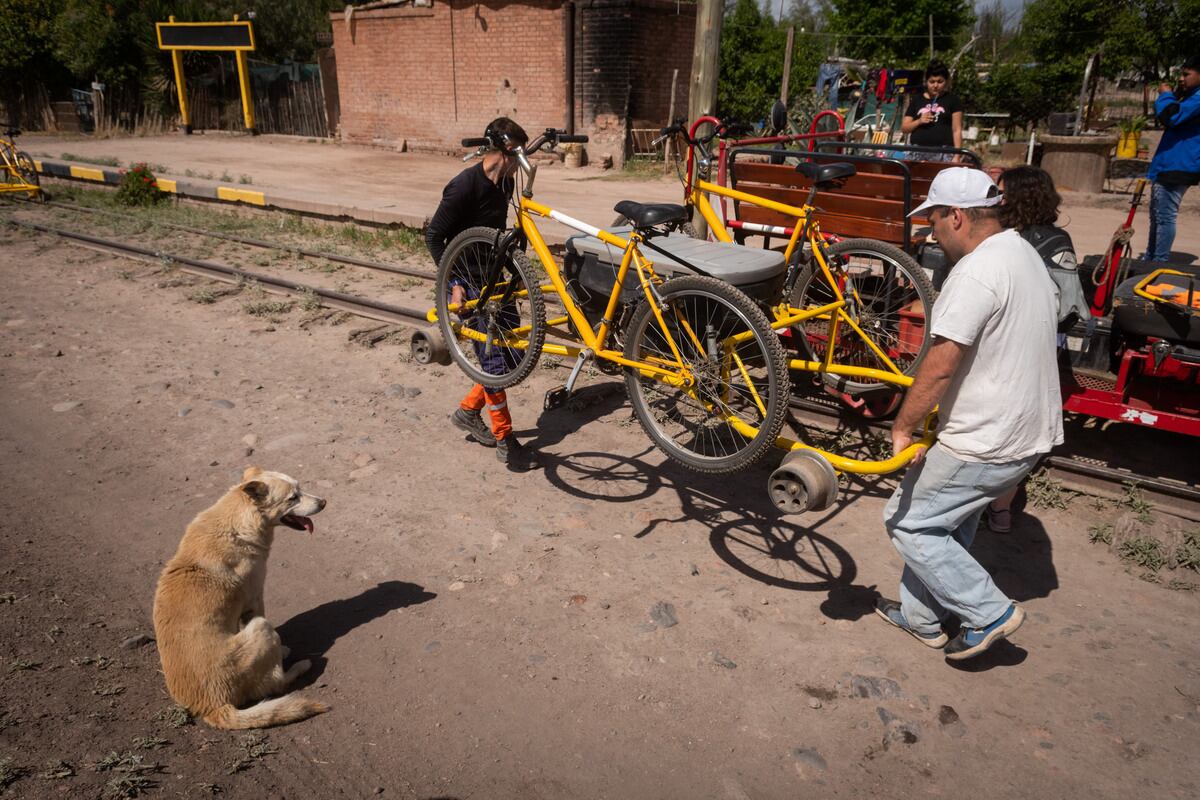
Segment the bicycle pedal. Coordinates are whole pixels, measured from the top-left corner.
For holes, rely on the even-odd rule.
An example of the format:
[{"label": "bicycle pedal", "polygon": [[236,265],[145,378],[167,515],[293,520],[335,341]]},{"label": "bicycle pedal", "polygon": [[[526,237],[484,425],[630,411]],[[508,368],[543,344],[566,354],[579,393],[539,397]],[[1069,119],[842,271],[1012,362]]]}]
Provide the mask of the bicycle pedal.
[{"label": "bicycle pedal", "polygon": [[559,408],[565,405],[570,397],[570,392],[565,385],[548,390],[545,394],[544,399],[544,410],[550,410]]}]

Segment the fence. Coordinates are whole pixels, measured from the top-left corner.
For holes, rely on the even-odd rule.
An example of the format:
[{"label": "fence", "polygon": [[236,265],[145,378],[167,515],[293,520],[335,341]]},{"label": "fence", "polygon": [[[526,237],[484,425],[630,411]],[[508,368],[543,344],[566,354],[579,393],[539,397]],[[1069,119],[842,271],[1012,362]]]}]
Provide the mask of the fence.
[{"label": "fence", "polygon": [[[251,93],[254,106],[256,129],[261,133],[273,133],[323,138],[331,135],[320,71],[315,64],[296,64],[276,65],[251,60],[250,65]],[[243,130],[244,122],[238,79],[232,59],[218,59],[216,68],[208,72],[188,76],[189,107],[193,129]]]}]

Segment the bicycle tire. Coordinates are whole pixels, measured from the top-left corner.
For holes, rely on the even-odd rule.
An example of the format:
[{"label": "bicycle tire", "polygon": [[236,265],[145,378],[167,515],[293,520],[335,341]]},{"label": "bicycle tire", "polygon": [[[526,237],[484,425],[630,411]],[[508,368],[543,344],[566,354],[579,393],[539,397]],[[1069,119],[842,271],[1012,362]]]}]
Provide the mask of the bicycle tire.
[{"label": "bicycle tire", "polygon": [[[685,222],[678,226],[677,231],[693,238],[698,238],[697,232],[690,222]],[[611,228],[630,226],[630,221],[623,215],[618,215],[612,224]]]},{"label": "bicycle tire", "polygon": [[[928,324],[937,293],[924,271],[912,257],[898,247],[876,240],[860,238],[841,241],[827,248],[831,260],[842,263],[852,276],[856,269],[862,276],[856,289],[864,304],[851,312],[856,321],[905,376],[913,377],[929,348],[932,336]],[[824,305],[836,299],[815,261],[811,259],[796,279],[790,298],[793,307],[800,308]],[[839,336],[839,343],[834,353],[834,364],[886,369],[886,365],[865,345],[857,334],[851,331]],[[795,337],[808,360],[823,360],[828,333],[828,321],[815,319],[797,326],[801,335]],[[853,395],[879,386],[879,381],[866,378],[850,378],[826,373],[824,378],[828,386]],[[912,339],[920,336],[919,345],[914,349]],[[918,316],[924,319],[918,330],[916,323]],[[893,291],[881,292],[890,283]]]},{"label": "bicycle tire", "polygon": [[40,187],[40,182],[37,170],[32,158],[25,151],[16,151],[16,164],[18,173],[25,182],[36,187]]},{"label": "bicycle tire", "polygon": [[17,151],[7,142],[0,140],[0,180],[4,183],[16,182],[18,178],[17,167]]},{"label": "bicycle tire", "polygon": [[[685,275],[665,282],[658,289],[672,337],[697,381],[692,391],[641,375],[637,368],[626,367],[626,388],[637,419],[656,446],[675,462],[698,472],[718,474],[737,472],[755,463],[773,446],[784,424],[791,387],[786,356],[780,341],[759,306],[739,289],[711,277]],[[649,302],[643,299],[633,314],[625,340],[624,357],[635,362],[658,357],[672,364],[675,360]],[[729,354],[715,361],[710,355],[718,343],[747,330],[754,335],[734,348],[745,372],[730,363]],[[709,353],[697,348],[679,321],[686,321],[698,336],[704,336]],[[729,420],[732,416],[755,430],[753,437],[740,433]],[[681,429],[677,435],[667,430],[667,423],[677,424]],[[755,401],[751,386],[757,394],[762,408]]]},{"label": "bicycle tire", "polygon": [[500,231],[485,227],[472,227],[458,234],[449,244],[438,267],[435,289],[438,324],[452,359],[468,377],[487,388],[504,389],[517,385],[531,374],[540,356],[546,335],[546,323],[544,299],[527,256],[518,249],[512,249],[503,267],[509,278],[504,282],[525,295],[506,298],[505,294],[491,296],[483,308],[475,310],[471,317],[473,329],[493,335],[515,336],[528,342],[524,348],[504,347],[457,335],[452,325],[449,298],[452,281],[461,281],[467,286],[468,297],[479,297]]}]

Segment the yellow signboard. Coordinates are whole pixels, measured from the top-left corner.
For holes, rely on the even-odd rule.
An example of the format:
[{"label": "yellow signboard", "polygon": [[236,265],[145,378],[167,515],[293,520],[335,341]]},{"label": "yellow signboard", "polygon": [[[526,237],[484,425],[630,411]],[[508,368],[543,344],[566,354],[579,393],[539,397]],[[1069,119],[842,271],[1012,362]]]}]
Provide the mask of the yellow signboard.
[{"label": "yellow signboard", "polygon": [[255,51],[255,43],[251,21],[238,21],[236,14],[231,22],[196,22],[182,23],[176,22],[174,16],[169,17],[169,22],[155,24],[159,49],[171,51],[180,104],[181,118],[185,133],[189,135],[192,131],[187,101],[186,86],[183,70],[182,51],[234,51],[239,75],[239,84],[246,128],[252,134],[256,134],[253,105],[250,90],[246,53]]}]

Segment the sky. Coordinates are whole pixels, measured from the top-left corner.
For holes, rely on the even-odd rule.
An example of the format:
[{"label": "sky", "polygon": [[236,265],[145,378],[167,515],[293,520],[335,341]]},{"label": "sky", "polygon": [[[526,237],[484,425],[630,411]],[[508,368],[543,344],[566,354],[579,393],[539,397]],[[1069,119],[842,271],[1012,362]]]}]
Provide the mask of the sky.
[{"label": "sky", "polygon": [[[1001,4],[1007,14],[1010,15],[1013,21],[1019,18],[1021,12],[1027,0],[1001,0]],[[994,0],[975,0],[974,5],[977,12],[989,7],[993,4]]]}]

